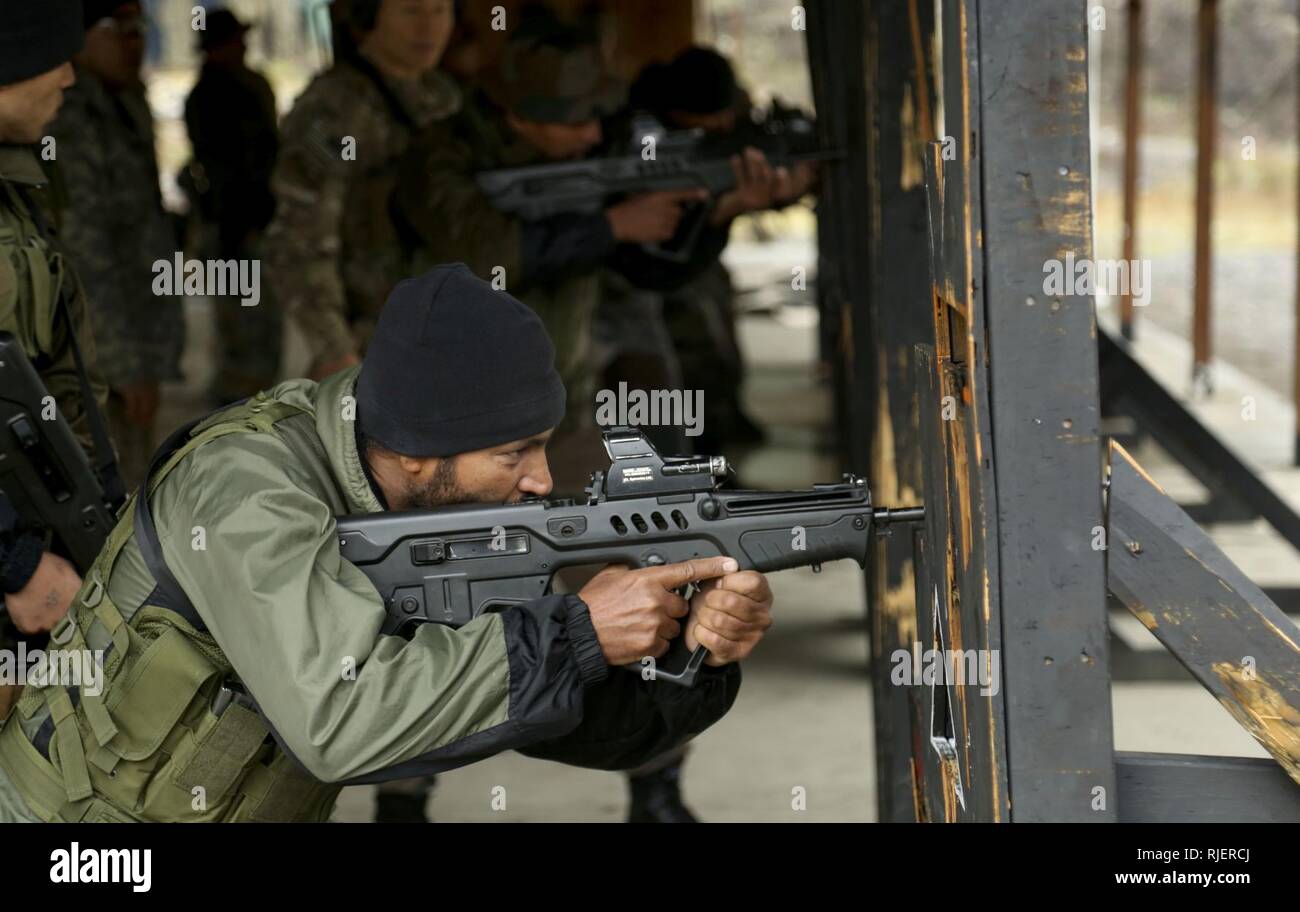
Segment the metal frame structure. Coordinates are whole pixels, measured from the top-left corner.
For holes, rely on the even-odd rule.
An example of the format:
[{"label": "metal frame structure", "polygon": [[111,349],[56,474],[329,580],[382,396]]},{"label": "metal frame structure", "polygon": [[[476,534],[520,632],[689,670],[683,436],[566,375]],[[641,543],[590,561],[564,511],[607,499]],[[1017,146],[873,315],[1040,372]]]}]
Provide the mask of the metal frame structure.
[{"label": "metal frame structure", "polygon": [[[816,0],[809,4],[809,55],[825,141],[850,153],[827,174],[819,215],[821,305],[852,465],[866,466],[882,503],[925,498],[925,529],[882,543],[868,568],[868,594],[880,820],[938,821],[1300,820],[1300,649],[1294,627],[1122,450],[1102,438],[1098,335],[1090,294],[1045,294],[1044,263],[1092,257],[1086,6],[1081,0],[1036,0],[1031,11],[997,0]],[[1113,748],[1107,615],[1108,591],[1153,630],[1167,648],[1269,751],[1276,760],[1117,753]],[[999,676],[906,686],[890,680],[896,656],[922,649],[972,651],[977,670]],[[942,109],[942,130],[933,130],[930,112]]]}]

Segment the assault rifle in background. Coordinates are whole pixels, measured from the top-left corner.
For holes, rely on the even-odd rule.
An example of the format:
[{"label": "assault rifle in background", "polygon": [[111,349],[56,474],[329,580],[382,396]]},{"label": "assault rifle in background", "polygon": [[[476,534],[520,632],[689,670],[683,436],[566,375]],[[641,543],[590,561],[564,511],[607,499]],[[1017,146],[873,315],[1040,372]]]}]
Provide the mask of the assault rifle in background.
[{"label": "assault rifle in background", "polygon": [[[589,214],[601,211],[620,198],[639,193],[704,188],[713,199],[737,186],[731,158],[748,146],[762,151],[773,167],[790,167],[801,162],[820,162],[842,157],[842,152],[817,148],[815,122],[803,112],[775,101],[760,120],[746,122],[730,133],[719,135],[698,130],[668,131],[651,117],[634,119],[629,151],[626,155],[485,171],[476,175],[476,183],[496,209],[531,222],[564,214]],[[684,217],[674,238],[661,245],[646,245],[644,249],[654,257],[674,263],[687,262],[708,216],[708,205],[700,205]]]}]

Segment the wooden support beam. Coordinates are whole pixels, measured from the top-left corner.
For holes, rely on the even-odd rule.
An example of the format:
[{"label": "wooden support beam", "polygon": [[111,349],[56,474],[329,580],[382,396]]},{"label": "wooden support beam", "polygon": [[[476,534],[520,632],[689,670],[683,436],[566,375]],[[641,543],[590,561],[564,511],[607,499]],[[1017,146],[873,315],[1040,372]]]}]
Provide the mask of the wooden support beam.
[{"label": "wooden support beam", "polygon": [[1195,221],[1195,277],[1193,327],[1193,383],[1202,389],[1209,390],[1212,384],[1209,371],[1212,354],[1211,320],[1212,312],[1212,235],[1213,167],[1215,152],[1217,109],[1217,0],[1200,0],[1198,23],[1198,45],[1197,68],[1198,102]]},{"label": "wooden support beam", "polygon": [[1300,790],[1273,761],[1267,759],[1150,753],[1116,752],[1116,769],[1120,823],[1300,823]]},{"label": "wooden support beam", "polygon": [[[848,467],[870,477],[876,503],[919,503],[923,457],[918,434],[912,370],[913,344],[931,338],[926,247],[925,192],[921,178],[924,141],[931,133],[933,4],[918,0],[872,3],[815,0],[807,5],[810,58],[818,109],[836,113],[818,120],[826,146],[849,149],[847,157],[826,167],[818,210],[820,258],[819,290],[831,306],[822,313],[830,328],[843,331],[836,346],[842,415],[846,422]],[[915,810],[910,750],[915,691],[890,684],[891,657],[898,648],[910,651],[917,637],[912,535],[899,533],[880,538],[867,566],[867,599],[872,671],[879,820],[914,820]]]},{"label": "wooden support beam", "polygon": [[1109,588],[1220,703],[1274,757],[1293,780],[1300,783],[1300,630],[1243,574],[1117,443],[1111,442],[1107,537]]},{"label": "wooden support beam", "polygon": [[[1092,258],[1086,19],[1083,5],[1069,0],[1035,2],[1033,16],[1017,15],[1004,3],[979,3],[980,172],[982,179],[983,308],[987,319],[983,336],[976,321],[972,362],[986,362],[993,468],[996,478],[996,524],[989,523],[990,563],[997,562],[1011,808],[1014,821],[1110,821],[1114,815],[1094,803],[1098,788],[1113,794],[1114,779],[1104,555],[1090,545],[1102,523],[1101,470],[1097,456],[1099,407],[1093,302],[1090,294],[1044,295],[1044,265],[1072,253],[1078,259]],[[988,450],[971,458],[989,459]]]},{"label": "wooden support beam", "polygon": [[[1143,53],[1142,15],[1143,9],[1142,0],[1128,0],[1127,15],[1123,176],[1123,260],[1131,264],[1136,258],[1136,217],[1138,184],[1141,81]],[[1122,334],[1127,340],[1134,337],[1134,311],[1130,285],[1125,283],[1120,299],[1120,307]]]},{"label": "wooden support beam", "polygon": [[[1296,205],[1296,268],[1293,292],[1294,296],[1294,314],[1292,379],[1293,387],[1293,463],[1300,466],[1300,158],[1298,156],[1295,181]],[[1297,135],[1300,140],[1300,82],[1295,93]]]},{"label": "wooden support beam", "polygon": [[1068,0],[1040,0],[1031,18],[990,0],[948,0],[942,5],[944,134],[927,155],[934,348],[918,348],[916,380],[926,478],[925,593],[918,593],[918,634],[928,647],[975,653],[985,669],[997,668],[998,686],[992,689],[961,681],[928,692],[912,745],[923,807],[934,820],[1114,821],[1115,811],[1097,796],[1114,794],[1104,560],[1089,544],[1102,523],[1100,466],[1096,456],[1099,411],[1093,305],[1089,295],[1046,296],[1042,276],[1049,261],[1091,257],[1086,23],[1081,6]]}]

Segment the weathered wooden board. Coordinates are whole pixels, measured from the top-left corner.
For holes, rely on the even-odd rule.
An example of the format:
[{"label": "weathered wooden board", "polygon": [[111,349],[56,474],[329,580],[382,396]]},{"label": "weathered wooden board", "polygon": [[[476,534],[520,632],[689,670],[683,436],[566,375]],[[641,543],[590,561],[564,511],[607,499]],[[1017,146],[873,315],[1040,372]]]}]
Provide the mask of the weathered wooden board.
[{"label": "weathered wooden board", "polygon": [[1107,503],[1108,587],[1248,732],[1280,763],[1290,777],[1300,783],[1300,630],[1234,565],[1176,503],[1164,493],[1121,446],[1112,442],[1110,449],[1110,481]]},{"label": "weathered wooden board", "polygon": [[1120,822],[1225,823],[1300,823],[1300,789],[1277,764],[1268,759],[1151,753],[1116,752],[1116,771]]},{"label": "weathered wooden board", "polygon": [[[957,408],[951,371],[937,362],[932,346],[916,346],[915,381],[922,440],[926,515],[924,549],[918,562],[917,632],[923,659],[926,650],[976,651],[974,656],[1000,656],[996,625],[982,622],[977,598],[964,598],[973,581],[983,579],[962,565],[964,542],[957,527],[963,522],[960,506],[968,477],[957,473],[953,453],[959,451],[964,428]],[[918,772],[916,804],[924,820],[937,822],[1007,820],[1010,812],[1001,689],[981,688],[977,678],[912,685],[921,698],[913,710],[913,765]]]},{"label": "weathered wooden board", "polygon": [[[921,461],[912,383],[912,345],[932,337],[926,245],[927,229],[920,153],[933,131],[933,4],[914,0],[885,3],[810,3],[808,40],[819,109],[836,113],[820,120],[827,146],[850,149],[851,155],[827,168],[818,210],[821,252],[819,287],[841,387],[840,410],[849,431],[846,441],[847,466],[870,477],[875,502],[888,506],[920,503]],[[896,821],[913,819],[910,693],[889,685],[890,656],[915,642],[914,569],[911,534],[897,533],[883,537],[872,552],[867,574],[868,623],[870,635],[879,819]]]},{"label": "weathered wooden board", "polygon": [[1039,0],[1030,15],[995,0],[982,0],[978,8],[980,130],[984,337],[976,320],[971,359],[987,364],[996,493],[996,533],[1012,816],[1016,821],[1112,819],[1096,807],[1097,789],[1113,794],[1113,743],[1109,691],[1104,553],[1092,545],[1102,520],[1096,332],[1091,293],[1046,294],[1044,278],[1051,262],[1092,258],[1087,73],[1087,23],[1084,6],[1076,0]]}]

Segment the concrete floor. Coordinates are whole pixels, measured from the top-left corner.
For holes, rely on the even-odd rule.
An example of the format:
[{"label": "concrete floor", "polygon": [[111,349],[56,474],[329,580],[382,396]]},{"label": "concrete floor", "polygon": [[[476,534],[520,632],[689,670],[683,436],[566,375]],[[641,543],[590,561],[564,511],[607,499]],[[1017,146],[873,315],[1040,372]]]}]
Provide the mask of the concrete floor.
[{"label": "concrete floor", "polygon": [[[867,677],[862,574],[854,564],[828,564],[820,575],[801,569],[772,575],[777,624],[745,669],[745,682],[733,711],[692,745],[685,780],[686,799],[703,819],[713,821],[872,821],[875,814],[871,696]],[[830,390],[815,377],[815,322],[811,306],[789,306],[745,316],[741,321],[742,343],[752,367],[745,395],[752,412],[769,431],[769,442],[739,458],[739,471],[747,486],[796,487],[837,479],[840,470],[829,450]],[[437,821],[620,821],[626,811],[623,777],[507,754],[442,775],[429,809]],[[1116,749],[1254,756],[1266,754],[1198,684],[1184,680],[1113,683],[1112,700]],[[1227,365],[1218,370],[1219,392],[1194,407],[1261,465],[1267,478],[1300,505],[1300,471],[1286,465],[1292,417],[1288,403]],[[1213,528],[1217,542],[1260,584],[1300,584],[1300,565],[1294,552],[1261,524]],[[202,300],[186,302],[190,333],[185,364],[187,382],[167,388],[162,425],[174,424],[201,407],[199,394],[209,370],[210,313]],[[1144,335],[1143,357],[1176,390],[1185,344],[1154,329]],[[1155,451],[1136,455],[1174,495],[1193,493],[1195,483]],[[345,789],[334,816],[339,821],[367,821],[372,814],[373,788]],[[1134,650],[1154,652],[1162,647],[1128,615],[1114,615],[1112,629]],[[1259,420],[1249,424],[1234,418],[1243,394],[1257,396]],[[302,368],[302,347],[292,335],[286,345],[289,372]],[[804,795],[806,810],[793,810],[795,794]],[[778,275],[786,267],[768,262]]]}]

